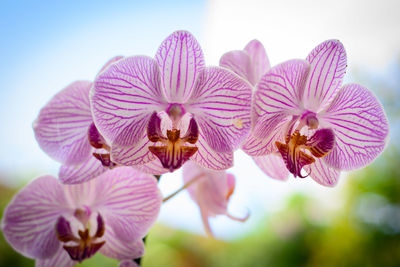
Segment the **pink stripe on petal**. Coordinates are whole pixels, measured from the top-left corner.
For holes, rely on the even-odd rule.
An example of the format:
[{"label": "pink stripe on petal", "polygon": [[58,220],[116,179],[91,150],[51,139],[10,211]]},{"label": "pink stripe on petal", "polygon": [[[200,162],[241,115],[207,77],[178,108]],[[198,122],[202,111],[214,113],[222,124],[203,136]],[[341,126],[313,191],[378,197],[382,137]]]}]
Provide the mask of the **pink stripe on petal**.
[{"label": "pink stripe on petal", "polygon": [[106,230],[104,237],[106,241],[102,248],[100,249],[100,253],[108,257],[120,260],[130,259],[130,260],[141,257],[144,255],[145,248],[142,239],[139,239],[135,241],[128,241],[130,242],[120,240],[115,233],[114,230],[110,228]]},{"label": "pink stripe on petal", "polygon": [[324,158],[315,158],[315,162],[311,164],[304,167],[304,168],[308,174],[309,173],[313,180],[314,180],[318,183],[324,186],[332,187],[336,185],[340,176],[340,171],[330,167],[325,163]]},{"label": "pink stripe on petal", "polygon": [[[300,102],[305,80],[309,69],[308,62],[301,60],[290,60],[274,67],[263,76],[257,87],[257,91],[255,92],[252,111],[253,120],[255,131],[253,134],[258,138],[266,138],[273,132],[272,129],[274,129],[282,119],[289,115],[293,115],[301,112],[301,106]],[[268,130],[264,130],[266,125]]]},{"label": "pink stripe on petal", "polygon": [[198,150],[190,159],[194,161],[203,167],[214,170],[224,170],[229,168],[233,166],[233,153],[222,153],[216,152],[208,146],[200,129],[199,138],[197,142],[196,141],[196,146]]},{"label": "pink stripe on petal", "polygon": [[179,103],[184,103],[189,97],[195,84],[197,75],[204,66],[204,57],[200,46],[197,41],[189,32],[183,31],[177,31],[166,38],[159,47],[155,57],[161,70],[161,77],[164,87],[166,97],[168,102]]},{"label": "pink stripe on petal", "polygon": [[155,160],[157,158],[149,151],[148,147],[153,145],[154,143],[148,140],[147,133],[148,131],[144,132],[140,141],[134,146],[123,146],[115,145],[111,147],[111,157],[112,161],[118,164],[126,166],[133,166],[146,164],[150,162]]},{"label": "pink stripe on petal", "polygon": [[16,194],[4,212],[2,223],[2,230],[6,239],[10,243],[13,248],[25,256],[32,258],[47,258],[53,256],[56,252],[59,246],[59,242],[56,236],[55,225],[58,217],[63,213],[68,211],[67,202],[62,188],[57,179],[51,176],[42,176],[33,181]]},{"label": "pink stripe on petal", "polygon": [[124,241],[129,242],[144,237],[157,218],[162,201],[162,197],[157,185],[157,181],[153,176],[139,172],[130,167],[119,167],[106,172],[94,180],[96,183],[96,193],[97,197],[93,205],[97,207],[98,212],[102,215],[108,228],[112,228],[118,238]]},{"label": "pink stripe on petal", "polygon": [[347,66],[347,59],[345,49],[339,40],[329,40],[322,43],[313,49],[306,59],[310,64],[310,72],[305,87],[303,100],[306,108],[315,112],[319,111],[331,101],[340,88]]},{"label": "pink stripe on petal", "polygon": [[205,139],[210,147],[217,152],[230,153],[237,149],[248,133],[250,129],[250,118],[251,90],[250,84],[230,71],[219,67],[205,68],[198,78],[195,89],[185,107],[188,112],[192,113],[204,135]]},{"label": "pink stripe on petal", "polygon": [[61,165],[59,172],[59,177],[60,181],[64,184],[73,184],[82,183],[90,180],[96,177],[102,173],[106,171],[106,169],[98,159],[91,155],[86,161],[81,164],[77,165]]},{"label": "pink stripe on petal", "polygon": [[252,83],[254,86],[261,78],[270,68],[270,63],[268,58],[264,47],[261,42],[257,40],[253,40],[248,43],[244,49],[248,54],[251,60],[253,76],[254,81]]},{"label": "pink stripe on petal", "polygon": [[288,179],[289,175],[289,171],[288,171],[284,162],[281,156],[277,154],[273,153],[265,156],[255,157],[253,157],[253,159],[259,168],[266,174],[270,177],[276,179],[280,180],[285,181]]},{"label": "pink stripe on petal", "polygon": [[146,129],[148,121],[152,113],[166,108],[166,103],[163,95],[161,91],[161,82],[159,68],[155,60],[151,58],[143,56],[136,56],[123,59],[112,65],[99,75],[94,82],[94,86],[91,92],[91,102],[95,124],[99,131],[109,144],[114,145],[132,146],[137,144],[141,139]]},{"label": "pink stripe on petal", "polygon": [[292,117],[288,116],[282,119],[274,128],[268,128],[269,124],[268,123],[263,124],[261,119],[258,125],[261,126],[261,125],[265,126],[265,130],[271,131],[267,138],[257,138],[253,135],[250,135],[242,145],[242,150],[246,153],[251,156],[263,156],[267,154],[272,153],[277,151],[277,146],[276,148],[275,141],[284,142],[287,131],[287,126]]},{"label": "pink stripe on petal", "polygon": [[328,165],[334,168],[344,170],[350,170],[363,167],[371,163],[383,150],[388,140],[388,134],[389,130],[388,121],[382,106],[370,90],[360,85],[356,84],[349,84],[342,87],[342,88],[328,107],[320,114],[321,122],[333,129],[336,139],[336,148],[325,157],[324,159]]},{"label": "pink stripe on petal", "polygon": [[87,136],[88,127],[92,122],[92,117],[89,104],[89,93],[92,83],[88,81],[78,81],[71,84],[53,97],[41,110],[38,117],[33,124],[36,139],[39,145],[49,156],[58,161],[65,164],[76,164],[80,163],[89,157],[91,148]]},{"label": "pink stripe on petal", "polygon": [[35,262],[35,267],[71,267],[75,266],[78,262],[73,261],[70,257],[65,249],[61,246],[60,245],[56,253],[51,258],[41,259],[37,259]]},{"label": "pink stripe on petal", "polygon": [[97,75],[99,75],[100,74],[110,66],[115,63],[124,58],[123,56],[116,56],[112,58],[107,61],[101,69]]},{"label": "pink stripe on petal", "polygon": [[237,51],[231,51],[224,54],[221,58],[219,62],[220,66],[228,69],[234,72],[253,85],[255,85],[256,81],[255,80],[250,58],[249,56],[246,52],[239,50],[235,50]]},{"label": "pink stripe on petal", "polygon": [[143,165],[137,165],[132,167],[141,172],[142,172],[153,175],[161,175],[166,173],[170,171],[169,170],[163,167],[160,160],[158,158],[156,159]]}]

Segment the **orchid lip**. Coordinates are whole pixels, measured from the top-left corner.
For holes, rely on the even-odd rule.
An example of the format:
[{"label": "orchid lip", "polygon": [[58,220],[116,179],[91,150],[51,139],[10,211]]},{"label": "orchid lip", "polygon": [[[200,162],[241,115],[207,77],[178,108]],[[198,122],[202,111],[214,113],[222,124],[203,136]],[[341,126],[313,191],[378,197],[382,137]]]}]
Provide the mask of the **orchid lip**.
[{"label": "orchid lip", "polygon": [[[89,232],[89,224],[88,220],[84,226],[84,230],[78,230],[78,236],[75,235],[72,230],[69,221],[62,216],[59,217],[56,224],[56,233],[57,237],[60,242],[67,243],[63,247],[67,252],[72,260],[81,262],[86,259],[92,257],[105,243],[105,241],[98,241],[104,235],[105,231],[105,224],[102,217],[99,213],[96,218],[97,224],[97,229],[95,234],[92,237]],[[77,209],[74,214],[82,215],[85,211],[82,209]],[[83,224],[82,220],[79,221]],[[74,216],[77,218],[80,216]]]},{"label": "orchid lip", "polygon": [[161,161],[163,167],[170,170],[171,173],[176,169],[180,168],[187,160],[197,152],[198,148],[193,146],[186,146],[185,143],[194,144],[197,142],[199,134],[198,126],[194,118],[191,118],[186,134],[182,137],[180,135],[180,130],[173,128],[172,130],[168,130],[165,137],[161,130],[161,121],[156,112],[154,112],[149,122],[147,131],[148,139],[152,142],[161,142],[164,146],[149,146],[149,150]]}]

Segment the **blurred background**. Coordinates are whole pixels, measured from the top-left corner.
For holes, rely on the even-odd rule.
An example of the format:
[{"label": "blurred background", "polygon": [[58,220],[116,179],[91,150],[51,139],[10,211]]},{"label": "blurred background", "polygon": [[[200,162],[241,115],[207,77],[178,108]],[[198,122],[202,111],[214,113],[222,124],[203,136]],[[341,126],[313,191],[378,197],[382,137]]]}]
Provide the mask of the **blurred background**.
[{"label": "blurred background", "polygon": [[[0,11],[0,50],[2,61],[0,75],[0,117],[3,121],[0,136],[0,218],[6,205],[20,188],[39,175],[50,174],[57,175],[59,165],[42,152],[36,143],[31,126],[41,107],[57,92],[75,80],[92,80],[103,64],[114,55],[154,55],[161,41],[175,30],[185,29],[192,32],[202,46],[207,65],[217,65],[221,55],[227,51],[242,49],[251,39],[258,39],[264,44],[272,65],[293,58],[305,58],[314,47],[326,39],[339,39],[345,46],[349,64],[345,82],[359,83],[371,89],[384,106],[390,121],[390,142],[384,152],[370,167],[344,174],[335,188],[324,188],[309,179],[291,179],[287,182],[275,181],[263,174],[248,156],[241,152],[235,153],[235,166],[228,171],[236,175],[237,185],[229,206],[230,213],[240,216],[250,212],[251,216],[246,223],[238,223],[221,216],[210,221],[217,239],[210,239],[205,236],[198,209],[185,191],[164,204],[157,224],[149,234],[142,266],[372,266],[400,266],[400,171],[398,167],[400,155],[400,24],[400,1],[324,1],[298,0],[264,1],[260,0],[170,1],[98,1],[20,1],[2,0]],[[0,233],[0,266],[33,266],[33,261],[13,251]],[[160,186],[165,196],[182,186],[181,171],[162,176]],[[79,266],[116,266],[117,262],[97,255]]]}]

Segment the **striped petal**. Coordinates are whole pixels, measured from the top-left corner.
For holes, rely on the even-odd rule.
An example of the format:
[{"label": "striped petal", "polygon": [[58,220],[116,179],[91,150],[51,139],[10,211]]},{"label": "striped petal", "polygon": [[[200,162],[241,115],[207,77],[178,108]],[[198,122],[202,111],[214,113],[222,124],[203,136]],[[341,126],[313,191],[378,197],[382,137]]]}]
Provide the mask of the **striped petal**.
[{"label": "striped petal", "polygon": [[4,212],[2,224],[2,230],[6,239],[15,250],[28,257],[33,258],[48,258],[54,256],[59,247],[59,242],[56,236],[55,228],[55,224],[59,216],[68,210],[66,201],[63,190],[57,179],[51,176],[42,176],[33,181],[16,194]]},{"label": "striped petal", "polygon": [[274,141],[281,141],[285,140],[285,136],[287,132],[288,125],[291,120],[290,115],[281,119],[281,121],[276,124],[274,128],[269,128],[269,124],[270,120],[263,124],[261,119],[258,123],[259,126],[264,125],[266,130],[270,131],[269,137],[265,138],[257,138],[253,135],[250,135],[242,145],[242,150],[249,155],[257,157],[266,155],[278,151]]},{"label": "striped petal", "polygon": [[205,69],[198,78],[197,84],[190,98],[185,107],[188,112],[192,113],[204,135],[205,139],[210,147],[217,152],[230,153],[237,149],[248,133],[250,129],[250,115],[251,93],[251,85],[238,76],[227,70],[219,67],[211,67]]},{"label": "striped petal", "polygon": [[57,251],[52,257],[44,259],[37,259],[35,262],[35,267],[56,267],[54,266],[61,267],[71,267],[76,266],[77,262],[72,261],[66,250],[61,246],[60,245]]},{"label": "striped petal", "polygon": [[204,57],[200,46],[197,41],[189,32],[183,31],[177,31],[170,35],[163,41],[158,50],[155,57],[161,70],[161,77],[165,92],[168,102],[177,103],[184,103],[189,97],[195,85],[198,74],[204,66]]},{"label": "striped petal", "polygon": [[305,87],[303,100],[306,108],[317,113],[325,106],[333,99],[340,88],[347,66],[347,59],[345,49],[339,40],[329,40],[322,43],[312,50],[306,59],[310,64],[310,72]]},{"label": "striped petal", "polygon": [[328,166],[324,160],[324,158],[315,158],[315,162],[311,164],[304,167],[307,173],[309,173],[313,180],[314,180],[318,183],[324,186],[332,187],[336,185],[340,176],[340,171],[335,169]]},{"label": "striped petal", "polygon": [[233,166],[233,153],[221,153],[217,152],[210,148],[209,144],[205,140],[204,136],[200,130],[199,134],[199,138],[196,143],[196,147],[198,148],[197,152],[190,158],[203,167],[208,169],[217,170],[224,170],[229,168]]},{"label": "striped petal", "polygon": [[222,67],[229,69],[234,72],[253,85],[255,85],[254,80],[255,82],[255,80],[252,67],[251,62],[249,55],[245,52],[240,50],[235,50],[237,51],[231,51],[224,54],[221,58],[218,64]]},{"label": "striped petal", "polygon": [[98,211],[103,217],[108,228],[112,228],[116,238],[126,242],[130,242],[144,237],[157,218],[160,208],[162,200],[161,194],[157,186],[157,181],[153,176],[139,172],[130,167],[118,167],[103,174],[94,180],[96,183],[96,193],[97,197],[93,205],[97,207]]},{"label": "striped petal", "polygon": [[132,167],[141,172],[142,172],[153,175],[161,175],[166,173],[170,171],[169,170],[163,167],[160,160],[158,159],[156,159],[152,161],[143,165],[137,165]]},{"label": "striped petal", "polygon": [[153,143],[149,141],[147,136],[147,132],[144,132],[140,141],[134,146],[123,146],[115,145],[111,147],[111,157],[112,161],[118,164],[125,166],[134,166],[146,164],[156,159],[156,157],[150,152],[148,147],[153,145]]},{"label": "striped petal", "polygon": [[89,157],[91,148],[87,136],[88,127],[92,122],[92,117],[89,104],[89,93],[92,83],[88,81],[78,81],[71,84],[53,97],[41,110],[38,117],[33,124],[36,139],[41,147],[49,156],[58,161],[65,164],[78,164],[85,160]]},{"label": "striped petal", "polygon": [[97,75],[101,74],[103,71],[113,64],[124,58],[123,56],[116,56],[112,58],[107,61],[101,69]]},{"label": "striped petal", "polygon": [[128,259],[132,260],[143,256],[145,251],[144,244],[141,238],[136,241],[132,241],[128,242],[120,240],[117,236],[113,229],[107,229],[104,238],[107,240],[100,250],[100,253],[108,257],[120,260]]},{"label": "striped petal", "polygon": [[154,110],[158,111],[166,108],[166,102],[161,90],[161,82],[159,68],[155,60],[144,56],[135,56],[122,59],[109,67],[96,78],[91,94],[91,101],[94,119],[96,126],[103,137],[112,145],[132,146],[137,144],[141,139],[146,129],[148,121]]},{"label": "striped petal", "polygon": [[255,92],[252,113],[254,124],[253,135],[258,138],[267,138],[269,135],[274,133],[273,129],[275,129],[279,123],[289,115],[294,115],[301,111],[301,104],[300,104],[303,87],[309,69],[307,61],[299,60],[290,60],[274,67],[263,76],[257,87],[257,91]]},{"label": "striped petal", "polygon": [[81,164],[77,165],[62,165],[59,170],[59,177],[60,181],[64,184],[77,184],[85,182],[90,180],[96,177],[106,171],[102,164],[98,159],[91,155],[86,161]]},{"label": "striped petal", "polygon": [[270,63],[268,58],[264,47],[261,42],[257,40],[253,40],[248,43],[244,49],[244,50],[249,56],[251,61],[253,77],[254,80],[251,82],[253,85],[257,84],[257,83],[261,78],[270,68]]},{"label": "striped petal", "polygon": [[289,173],[283,160],[281,156],[274,153],[264,156],[257,157],[253,157],[254,161],[261,170],[270,177],[275,179],[284,181],[288,179]]},{"label": "striped petal", "polygon": [[370,90],[360,85],[354,84],[344,85],[326,110],[320,114],[321,122],[332,128],[335,134],[336,140],[336,148],[325,157],[324,159],[328,165],[334,168],[342,170],[350,170],[363,167],[371,163],[383,150],[387,142],[389,129],[388,122],[382,106]]}]

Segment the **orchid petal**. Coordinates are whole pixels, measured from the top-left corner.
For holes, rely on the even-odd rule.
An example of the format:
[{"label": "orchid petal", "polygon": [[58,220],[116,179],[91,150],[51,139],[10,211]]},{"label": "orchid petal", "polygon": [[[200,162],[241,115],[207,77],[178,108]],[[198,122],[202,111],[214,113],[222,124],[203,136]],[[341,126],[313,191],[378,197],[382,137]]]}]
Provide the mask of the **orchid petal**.
[{"label": "orchid petal", "polygon": [[153,175],[161,175],[166,173],[170,171],[169,170],[163,167],[159,159],[156,159],[152,161],[143,165],[139,165],[133,166],[133,168],[141,172],[142,172]]},{"label": "orchid petal", "polygon": [[192,113],[204,135],[205,139],[210,147],[217,152],[230,153],[237,149],[248,133],[250,129],[250,115],[251,93],[251,88],[249,84],[238,76],[227,70],[219,67],[205,68],[198,78],[195,88],[186,106],[187,111]]},{"label": "orchid petal", "polygon": [[257,40],[253,40],[248,43],[244,49],[248,54],[251,60],[252,67],[253,71],[253,80],[252,84],[255,85],[261,78],[270,68],[270,63],[268,58],[264,47],[261,42]]},{"label": "orchid petal", "polygon": [[36,139],[41,147],[49,156],[58,161],[65,164],[76,164],[80,163],[89,157],[91,148],[87,136],[88,127],[92,122],[92,117],[89,104],[89,93],[92,83],[88,81],[78,81],[71,84],[53,97],[41,110],[38,117],[33,124]]},{"label": "orchid petal", "polygon": [[283,160],[281,156],[274,153],[265,156],[255,157],[253,157],[253,159],[259,168],[266,174],[270,177],[279,180],[285,181],[288,179],[289,173]]},{"label": "orchid petal", "polygon": [[231,51],[224,54],[221,58],[219,62],[220,66],[228,69],[234,72],[253,85],[255,85],[255,80],[252,67],[251,62],[249,55],[245,52],[240,50],[235,50],[237,51]]},{"label": "orchid petal", "polygon": [[336,148],[325,157],[324,159],[328,165],[334,168],[342,170],[349,170],[363,167],[372,162],[383,150],[387,142],[389,128],[387,119],[382,106],[370,90],[360,85],[356,84],[347,84],[341,89],[329,106],[324,112],[320,114],[321,122],[332,128],[336,137]]},{"label": "orchid petal", "polygon": [[199,138],[196,144],[196,146],[198,149],[196,153],[190,158],[196,162],[203,167],[214,170],[224,170],[229,168],[233,166],[233,153],[220,153],[216,152],[212,149],[210,147],[205,140],[204,136],[200,130],[199,134]]},{"label": "orchid petal", "polygon": [[305,87],[303,100],[306,108],[315,112],[319,111],[331,101],[339,90],[347,67],[347,59],[345,49],[339,40],[329,40],[322,43],[312,50],[306,59],[310,64],[310,72]]},{"label": "orchid petal", "polygon": [[72,267],[76,265],[77,263],[71,259],[67,252],[62,246],[58,246],[58,250],[57,251],[52,257],[44,259],[37,259],[35,262],[35,267],[56,267],[54,266],[61,267]]},{"label": "orchid petal", "polygon": [[258,138],[266,138],[273,133],[272,129],[276,128],[279,123],[289,115],[295,115],[300,108],[300,104],[302,92],[309,68],[307,62],[302,60],[290,60],[274,67],[263,76],[257,87],[257,91],[255,92],[252,112],[254,127],[253,135]]},{"label": "orchid petal", "polygon": [[[287,125],[290,121],[290,116],[286,117],[281,119],[275,127],[269,129],[270,133],[268,137],[263,139],[257,138],[253,135],[250,135],[242,145],[242,150],[246,153],[251,156],[263,156],[270,153],[276,152],[277,148],[274,142],[280,140],[285,140],[285,136],[287,132]],[[263,123],[262,121],[264,118],[258,122],[258,125],[264,125],[268,128],[268,122]]]},{"label": "orchid petal", "polygon": [[59,242],[56,236],[55,225],[58,217],[64,212],[68,211],[67,204],[62,187],[59,183],[57,179],[51,176],[43,176],[34,180],[15,195],[13,199],[5,210],[2,223],[2,230],[6,239],[10,243],[13,248],[25,256],[33,258],[48,258],[54,255],[59,247]]},{"label": "orchid petal", "polygon": [[168,102],[179,103],[184,103],[189,97],[194,87],[196,80],[198,74],[204,66],[204,57],[200,46],[197,41],[189,32],[183,31],[176,31],[165,39],[160,46],[155,57],[161,70],[161,77],[164,87],[164,92],[168,101]]},{"label": "orchid petal", "polygon": [[123,56],[116,56],[112,58],[107,61],[103,66],[97,75],[99,75],[101,73],[110,66],[115,63],[124,58]]},{"label": "orchid petal", "polygon": [[60,181],[64,184],[76,184],[85,182],[90,180],[96,177],[106,171],[106,169],[98,159],[93,156],[91,156],[84,162],[78,165],[61,165],[59,172],[59,177]]},{"label": "orchid petal", "polygon": [[112,65],[100,74],[96,79],[91,94],[91,101],[94,119],[96,126],[103,137],[112,145],[132,146],[137,144],[141,139],[146,130],[148,121],[153,111],[159,111],[166,107],[166,103],[163,95],[161,91],[161,80],[158,66],[155,60],[151,58],[143,56],[136,56],[123,59]]},{"label": "orchid petal", "polygon": [[122,260],[119,265],[118,267],[141,267],[138,264],[130,259],[131,260]]},{"label": "orchid petal", "polygon": [[314,180],[318,183],[324,186],[332,187],[336,185],[340,176],[340,171],[330,167],[325,163],[324,158],[315,158],[315,162],[311,164],[304,167],[306,171],[312,178]]},{"label": "orchid petal", "polygon": [[94,205],[98,208],[98,212],[102,215],[108,228],[112,228],[117,238],[127,242],[144,237],[157,218],[160,208],[162,200],[161,194],[157,186],[157,181],[153,176],[139,172],[130,167],[119,167],[112,170],[108,171],[96,178],[96,197]]},{"label": "orchid petal", "polygon": [[149,141],[147,137],[147,132],[144,132],[140,141],[134,146],[121,146],[115,145],[111,147],[111,160],[116,163],[125,166],[134,166],[146,164],[157,159],[150,151],[148,147],[153,145],[153,142]]},{"label": "orchid petal", "polygon": [[105,233],[104,237],[106,241],[102,248],[100,249],[100,253],[108,257],[120,260],[129,259],[133,259],[143,257],[145,249],[142,239],[139,239],[135,241],[130,241],[128,242],[124,240],[120,240],[117,236],[113,229],[108,228]]}]

